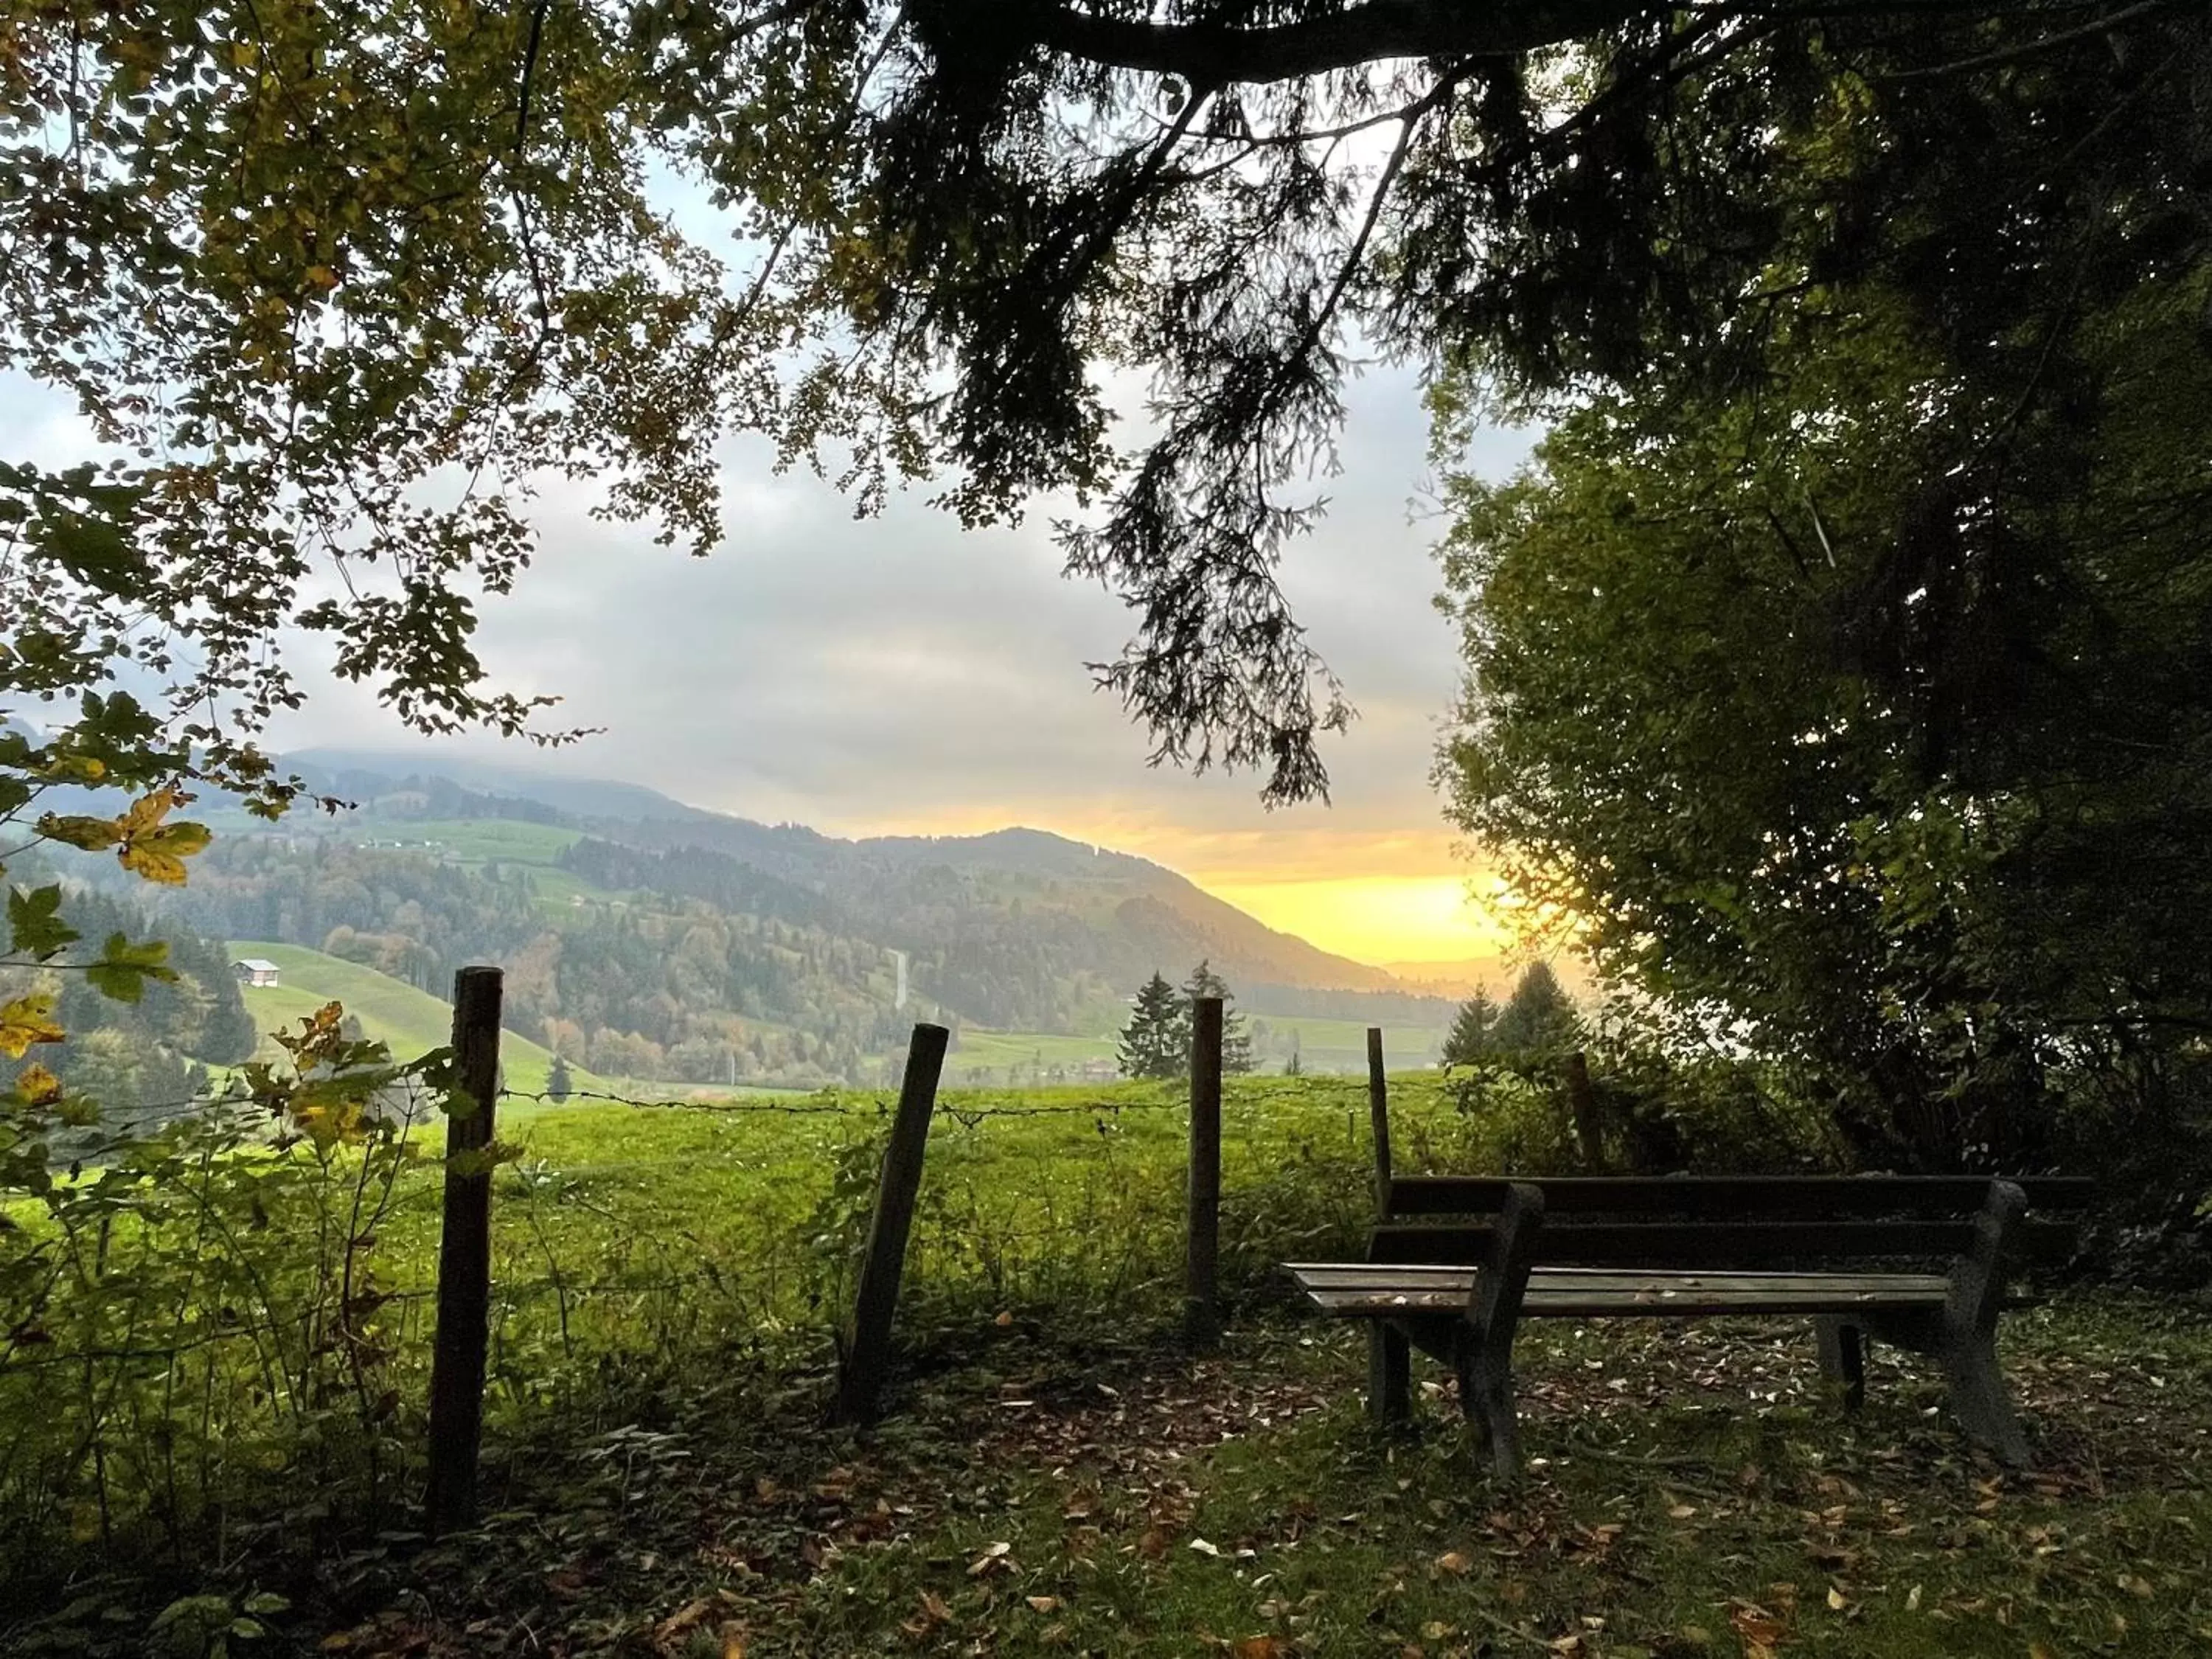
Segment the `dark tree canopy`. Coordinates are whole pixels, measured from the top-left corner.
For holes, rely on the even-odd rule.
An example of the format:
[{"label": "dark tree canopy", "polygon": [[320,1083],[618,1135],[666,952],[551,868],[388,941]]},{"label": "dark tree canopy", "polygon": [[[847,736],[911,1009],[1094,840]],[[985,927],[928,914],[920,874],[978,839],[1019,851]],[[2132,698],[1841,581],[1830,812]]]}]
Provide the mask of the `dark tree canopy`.
[{"label": "dark tree canopy", "polygon": [[[1258,767],[1277,801],[1325,787],[1316,738],[1348,712],[1284,602],[1275,561],[1320,509],[1310,471],[1328,459],[1344,374],[1361,349],[1474,366],[1513,398],[1691,362],[1724,374],[1781,295],[1848,269],[1893,265],[1960,339],[2034,361],[2037,318],[2064,313],[2074,250],[2113,210],[2202,192],[2205,23],[2199,5],[1747,0],[1671,7],[1611,0],[1279,0],[1114,7],[1019,0],[667,0],[515,8],[63,3],[0,21],[0,363],[71,395],[128,465],[118,476],[10,468],[0,480],[15,549],[0,579],[23,636],[0,690],[74,691],[131,653],[175,675],[196,740],[220,763],[255,717],[299,696],[271,642],[288,621],[331,636],[339,665],[419,725],[526,726],[533,708],[484,685],[470,644],[477,603],[507,589],[527,559],[530,481],[560,471],[603,479],[606,509],[698,551],[720,540],[713,441],[746,428],[830,471],[866,510],[897,480],[933,474],[965,520],[1004,519],[1043,491],[1081,504],[1061,532],[1069,568],[1126,596],[1135,631],[1100,677],[1152,730],[1158,759]],[[2027,97],[2078,113],[2048,177],[1982,169],[1979,123]],[[734,241],[701,246],[647,188],[656,173],[701,185],[726,209]],[[1100,387],[1115,365],[1150,376],[1152,432],[1130,447]],[[1850,142],[1808,161],[1800,136],[1840,103],[1854,112]],[[2174,234],[2149,214],[2136,257],[2170,257]]]},{"label": "dark tree canopy", "polygon": [[[1824,106],[1777,147],[1765,195],[1784,208],[1763,306],[1718,332],[1717,349],[1557,398],[1534,465],[1508,483],[1455,478],[1444,569],[1472,672],[1442,773],[1460,827],[1504,854],[1530,911],[1566,919],[1601,967],[1699,1030],[1809,1076],[1862,1158],[1935,1167],[2052,1157],[2057,1132],[2175,1151],[2175,1125],[2202,1118],[2209,978],[2192,920],[2206,913],[2212,565],[2203,530],[2212,492],[2212,108],[2203,98],[2209,33],[2203,10],[2161,15],[2151,35],[2105,29],[1984,57],[1957,76],[1911,70]],[[1469,410],[1448,374],[1436,399],[1448,440]]]}]

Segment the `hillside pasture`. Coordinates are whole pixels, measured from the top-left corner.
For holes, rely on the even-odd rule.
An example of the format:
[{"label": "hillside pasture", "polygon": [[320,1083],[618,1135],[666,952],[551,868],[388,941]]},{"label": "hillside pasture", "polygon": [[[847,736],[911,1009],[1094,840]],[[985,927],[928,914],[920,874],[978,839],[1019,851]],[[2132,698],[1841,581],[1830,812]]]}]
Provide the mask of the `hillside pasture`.
[{"label": "hillside pasture", "polygon": [[[264,1035],[311,1015],[333,1000],[360,1021],[365,1036],[388,1046],[396,1061],[409,1061],[451,1042],[452,1009],[445,1000],[368,967],[301,946],[264,941],[231,941],[232,956],[264,957],[281,969],[278,986],[240,988],[246,1007],[264,1033],[263,1058],[274,1058],[278,1052]],[[553,1056],[543,1047],[510,1030],[502,1035],[501,1052],[506,1085],[525,1094],[543,1092]],[[599,1089],[606,1085],[580,1066],[571,1066],[575,1087]]]},{"label": "hillside pasture", "polygon": [[582,836],[581,830],[518,819],[402,819],[371,817],[348,824],[346,838],[362,845],[387,846],[445,857],[470,866],[494,862],[537,866],[554,866],[560,854]]}]

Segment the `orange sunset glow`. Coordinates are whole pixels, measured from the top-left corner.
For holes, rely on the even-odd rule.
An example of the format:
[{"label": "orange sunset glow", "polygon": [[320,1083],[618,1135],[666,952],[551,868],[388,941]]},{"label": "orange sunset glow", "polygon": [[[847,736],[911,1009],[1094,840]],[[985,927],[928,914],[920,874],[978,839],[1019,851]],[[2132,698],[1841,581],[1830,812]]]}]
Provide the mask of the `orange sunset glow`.
[{"label": "orange sunset glow", "polygon": [[1512,945],[1512,937],[1498,919],[1473,896],[1466,874],[1346,876],[1334,878],[1272,880],[1200,879],[1206,890],[1275,928],[1301,936],[1323,949],[1368,963],[1450,961],[1502,955]]}]

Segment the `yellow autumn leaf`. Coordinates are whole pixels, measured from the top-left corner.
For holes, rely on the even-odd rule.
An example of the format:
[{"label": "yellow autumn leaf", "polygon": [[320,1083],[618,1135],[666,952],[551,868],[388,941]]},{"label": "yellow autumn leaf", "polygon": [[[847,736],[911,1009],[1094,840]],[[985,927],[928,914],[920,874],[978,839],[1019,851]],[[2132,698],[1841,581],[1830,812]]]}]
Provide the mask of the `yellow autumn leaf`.
[{"label": "yellow autumn leaf", "polygon": [[52,840],[85,850],[100,850],[115,844],[124,835],[122,821],[88,816],[46,814],[38,820],[35,827],[40,835]]},{"label": "yellow autumn leaf", "polygon": [[18,1073],[14,1085],[15,1092],[21,1100],[31,1105],[48,1105],[58,1101],[62,1097],[63,1086],[59,1079],[42,1065],[33,1062]]},{"label": "yellow autumn leaf", "polygon": [[163,818],[179,802],[179,797],[173,789],[164,787],[152,791],[133,801],[118,823],[120,834],[126,841],[159,828]]},{"label": "yellow autumn leaf", "polygon": [[334,289],[338,283],[338,276],[333,270],[326,265],[317,264],[307,267],[303,274],[311,285],[325,291]]},{"label": "yellow autumn leaf", "polygon": [[51,994],[35,994],[0,1004],[0,1054],[10,1059],[21,1059],[32,1044],[65,1041],[66,1031],[50,1018],[54,1000]]},{"label": "yellow autumn leaf", "polygon": [[204,849],[212,836],[205,825],[188,821],[166,825],[162,821],[180,799],[174,791],[165,788],[151,792],[133,803],[118,822],[123,843],[118,855],[124,866],[147,879],[163,884],[182,884],[186,878],[183,860]]},{"label": "yellow autumn leaf", "polygon": [[212,836],[205,825],[188,822],[171,825],[128,842],[118,854],[125,866],[146,878],[164,884],[183,884],[187,876],[183,860],[205,849]]}]

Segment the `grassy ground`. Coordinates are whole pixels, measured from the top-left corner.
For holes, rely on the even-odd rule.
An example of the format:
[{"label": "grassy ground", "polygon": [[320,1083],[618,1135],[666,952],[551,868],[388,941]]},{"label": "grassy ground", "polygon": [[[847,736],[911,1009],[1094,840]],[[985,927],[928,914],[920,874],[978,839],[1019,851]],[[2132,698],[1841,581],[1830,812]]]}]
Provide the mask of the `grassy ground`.
[{"label": "grassy ground", "polygon": [[[1194,1361],[1175,1347],[1185,1124],[1170,1091],[1140,1085],[947,1094],[933,1134],[899,1318],[907,1358],[875,1432],[825,1431],[835,1323],[866,1225],[883,1115],[867,1093],[718,1110],[516,1107],[505,1121],[517,1155],[495,1173],[485,1523],[477,1534],[430,1547],[416,1528],[441,1172],[413,1168],[349,1268],[379,1299],[360,1335],[380,1352],[358,1402],[380,1427],[383,1473],[350,1460],[356,1394],[269,1395],[256,1349],[227,1331],[297,1327],[276,1245],[306,1236],[295,1212],[350,1186],[342,1159],[327,1187],[285,1187],[265,1162],[176,1210],[157,1274],[135,1279],[128,1229],[106,1241],[89,1300],[52,1305],[24,1370],[0,1366],[0,1438],[14,1504],[49,1504],[45,1560],[71,1564],[33,1607],[0,1601],[0,1651],[208,1654],[149,1636],[157,1610],[189,1591],[262,1630],[229,1651],[827,1659],[869,1653],[1472,1659],[1483,1653],[1639,1658],[2212,1652],[2212,1601],[2197,1569],[2212,1547],[2212,1333],[2202,1307],[2085,1291],[2008,1318],[2002,1346],[2039,1454],[2032,1476],[2002,1473],[1961,1442],[1927,1368],[1878,1349],[1864,1413],[1844,1422],[1822,1395],[1806,1332],[1784,1323],[1533,1324],[1519,1356],[1528,1476],[1510,1489],[1481,1472],[1439,1374],[1425,1372],[1418,1433],[1383,1437],[1364,1423],[1357,1333],[1300,1315],[1273,1264],[1356,1249],[1367,1206],[1364,1087],[1358,1079],[1238,1079],[1225,1110],[1224,1243],[1232,1334],[1221,1356]],[[1416,1073],[1393,1079],[1398,1161],[1406,1170],[1479,1167],[1482,1132]],[[157,1483],[140,1468],[204,1486],[215,1506],[170,1536],[119,1507]],[[183,1358],[162,1358],[169,1308],[199,1298]],[[99,1447],[116,1511],[90,1504],[85,1444]],[[77,1364],[84,1346],[127,1361]]]},{"label": "grassy ground", "polygon": [[1941,1413],[1938,1383],[1920,1367],[1878,1363],[1865,1413],[1846,1423],[1821,1395],[1804,1334],[1758,1322],[1534,1328],[1521,1357],[1529,1473],[1516,1489],[1481,1474],[1443,1387],[1431,1388],[1415,1433],[1382,1438],[1358,1414],[1362,1355],[1350,1332],[1279,1316],[1239,1328],[1221,1358],[1193,1362],[1165,1346],[1079,1340],[1073,1332],[986,1325],[903,1388],[881,1430],[857,1437],[818,1429],[819,1379],[758,1392],[733,1379],[649,1423],[601,1424],[556,1443],[513,1450],[495,1468],[494,1513],[482,1534],[421,1555],[399,1547],[350,1564],[322,1600],[275,1624],[324,1650],[368,1655],[493,1653],[830,1656],[873,1653],[1448,1659],[1512,1654],[1632,1659],[1694,1656],[2173,1656],[2212,1651],[2212,1592],[2200,1571],[2212,1535],[2212,1346],[2199,1312],[2094,1294],[2012,1320],[2004,1346],[2039,1443],[2034,1473],[2006,1474],[1968,1449]]},{"label": "grassy ground", "polygon": [[[301,946],[260,941],[231,941],[232,956],[263,957],[277,964],[282,971],[278,986],[242,988],[246,1006],[264,1033],[296,1022],[335,999],[360,1020],[368,1037],[386,1043],[398,1060],[409,1060],[451,1042],[452,1009],[446,1001],[370,968]],[[526,1092],[542,1092],[553,1056],[539,1045],[509,1030],[502,1036],[501,1055],[507,1086]],[[601,1087],[599,1080],[577,1067],[570,1068],[578,1088]]]}]

